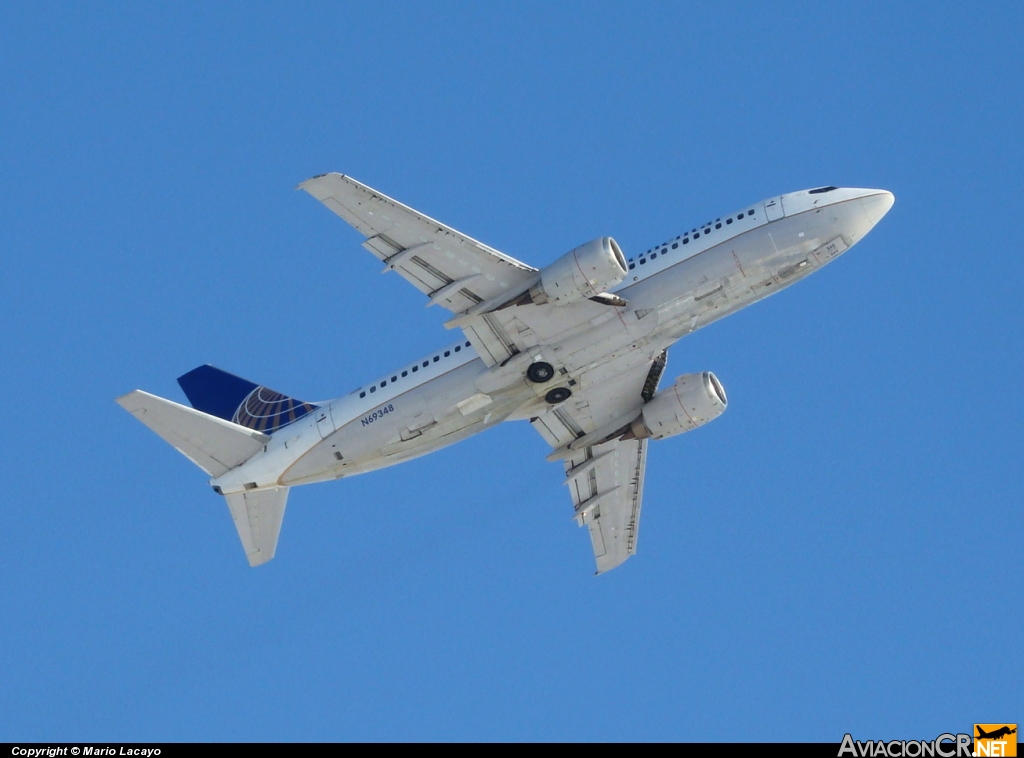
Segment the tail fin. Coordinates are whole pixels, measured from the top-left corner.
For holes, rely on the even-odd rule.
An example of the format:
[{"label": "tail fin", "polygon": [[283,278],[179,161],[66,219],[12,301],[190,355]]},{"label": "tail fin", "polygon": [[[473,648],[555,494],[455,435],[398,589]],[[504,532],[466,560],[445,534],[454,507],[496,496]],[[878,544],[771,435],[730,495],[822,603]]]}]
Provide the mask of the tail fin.
[{"label": "tail fin", "polygon": [[[211,476],[218,477],[248,460],[271,439],[268,435],[201,411],[184,406],[140,390],[136,390],[116,399],[119,404]],[[257,490],[229,494],[225,497],[250,566],[257,566],[274,558],[289,489],[284,488]]]},{"label": "tail fin", "polygon": [[225,496],[250,566],[254,567],[271,560],[274,556],[283,519],[289,488],[285,487],[277,489],[259,490],[230,494]]},{"label": "tail fin", "polygon": [[217,417],[266,434],[270,434],[316,410],[317,405],[292,398],[229,373],[210,365],[203,365],[179,377],[177,381],[194,408]]},{"label": "tail fin", "polygon": [[144,424],[213,477],[217,477],[246,461],[261,449],[269,439],[267,435],[139,390],[135,390],[115,400]]}]

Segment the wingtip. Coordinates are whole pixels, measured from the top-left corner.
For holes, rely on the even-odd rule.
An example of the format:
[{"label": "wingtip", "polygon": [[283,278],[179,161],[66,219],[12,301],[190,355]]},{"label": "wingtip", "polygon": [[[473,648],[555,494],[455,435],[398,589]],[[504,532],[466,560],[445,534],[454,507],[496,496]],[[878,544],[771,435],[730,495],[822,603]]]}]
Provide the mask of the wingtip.
[{"label": "wingtip", "polygon": [[140,396],[140,394],[146,394],[142,390],[136,389],[115,398],[114,401],[120,406],[130,412],[132,411],[131,405],[135,405],[132,401]]},{"label": "wingtip", "polygon": [[338,177],[343,179],[347,176],[338,172],[326,172],[309,178],[299,183],[295,188],[297,190],[306,190],[307,186],[326,177]]}]

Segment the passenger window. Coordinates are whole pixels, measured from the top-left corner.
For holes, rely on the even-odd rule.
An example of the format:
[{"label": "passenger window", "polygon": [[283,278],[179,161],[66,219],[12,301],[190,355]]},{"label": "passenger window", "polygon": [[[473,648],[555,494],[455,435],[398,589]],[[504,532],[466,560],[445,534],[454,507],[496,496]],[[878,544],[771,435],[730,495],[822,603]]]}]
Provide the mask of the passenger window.
[{"label": "passenger window", "polygon": [[679,245],[677,244],[679,243],[673,243],[672,245],[672,249],[677,249]]},{"label": "passenger window", "polygon": [[403,371],[402,370],[401,375],[403,378],[408,376],[408,371]]},{"label": "passenger window", "polygon": [[376,390],[377,389],[376,385],[372,386],[369,388],[370,393],[374,393]]},{"label": "passenger window", "polygon": [[646,263],[646,259],[645,258],[641,258],[639,261],[640,265],[644,265]]},{"label": "passenger window", "polygon": [[689,238],[684,238],[682,242],[682,244],[684,244],[685,245],[689,243]]},{"label": "passenger window", "polygon": [[733,223],[733,219],[730,217],[731,218],[727,218],[726,223],[727,225]]},{"label": "passenger window", "polygon": [[700,238],[700,232],[696,232],[693,234],[693,238],[696,239]]},{"label": "passenger window", "polygon": [[737,219],[738,220],[739,220],[743,219],[745,214],[741,212],[741,213],[738,214]]},{"label": "passenger window", "polygon": [[360,398],[364,398],[366,396],[366,392],[365,391],[361,391],[363,392],[360,392]]},{"label": "passenger window", "polygon": [[393,383],[397,381],[397,376],[393,376],[391,379],[392,384]]},{"label": "passenger window", "polygon": [[425,368],[429,366],[429,359],[428,361],[424,361],[421,365]]},{"label": "passenger window", "polygon": [[467,348],[471,346],[471,344],[468,340],[465,344],[465,345]]},{"label": "passenger window", "polygon": [[454,347],[454,351],[458,353],[461,349],[461,347],[462,346],[458,345]]},{"label": "passenger window", "polygon": [[657,258],[657,253],[652,253],[650,257],[652,260],[656,258]]},{"label": "passenger window", "polygon": [[433,362],[438,362],[440,358],[439,356],[434,356],[433,358]]},{"label": "passenger window", "polygon": [[386,380],[385,380],[380,383],[380,387],[382,388],[386,386],[387,382]]},{"label": "passenger window", "polygon": [[630,263],[628,267],[630,271],[631,270],[635,269],[635,265],[637,264],[631,263]]},{"label": "passenger window", "polygon": [[411,370],[413,371],[411,372],[417,372],[419,368],[419,366],[418,365],[414,365]]},{"label": "passenger window", "polygon": [[721,229],[722,225],[721,223],[716,223],[715,228],[717,229]]},{"label": "passenger window", "polygon": [[748,210],[747,215],[749,216],[753,216],[754,214],[754,210]]},{"label": "passenger window", "polygon": [[451,351],[445,351],[444,353],[444,357],[450,357],[451,353]]}]

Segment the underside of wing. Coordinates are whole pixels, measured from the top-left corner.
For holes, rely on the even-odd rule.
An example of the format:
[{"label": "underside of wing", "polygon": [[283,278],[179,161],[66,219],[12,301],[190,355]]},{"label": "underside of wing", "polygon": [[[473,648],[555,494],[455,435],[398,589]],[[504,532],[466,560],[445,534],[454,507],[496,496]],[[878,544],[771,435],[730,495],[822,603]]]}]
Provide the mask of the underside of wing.
[{"label": "underside of wing", "polygon": [[577,523],[588,527],[596,562],[597,574],[615,568],[636,552],[648,440],[614,441],[584,448],[565,462],[567,482],[572,497]]},{"label": "underside of wing", "polygon": [[580,390],[568,400],[530,422],[554,450],[551,457],[563,461],[577,523],[588,527],[599,574],[614,568],[636,552],[648,440],[618,439],[654,391],[665,367],[666,358],[663,352],[651,359],[636,351],[584,375]]},{"label": "underside of wing", "polygon": [[320,201],[367,238],[363,245],[385,264],[385,271],[395,271],[427,296],[429,305],[439,304],[455,313],[461,313],[481,303],[499,297],[505,292],[514,293],[537,274],[536,270],[396,201],[349,177],[336,173],[328,173],[305,181],[298,186]]}]

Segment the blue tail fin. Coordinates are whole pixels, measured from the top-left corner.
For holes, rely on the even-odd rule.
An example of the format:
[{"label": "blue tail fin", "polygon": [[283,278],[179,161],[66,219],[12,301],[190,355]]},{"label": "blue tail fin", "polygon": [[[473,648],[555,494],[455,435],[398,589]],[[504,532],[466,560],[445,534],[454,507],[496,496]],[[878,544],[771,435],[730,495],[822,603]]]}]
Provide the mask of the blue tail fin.
[{"label": "blue tail fin", "polygon": [[301,418],[315,410],[318,406],[279,393],[209,365],[203,365],[179,377],[177,381],[194,408],[217,417],[269,434]]}]

